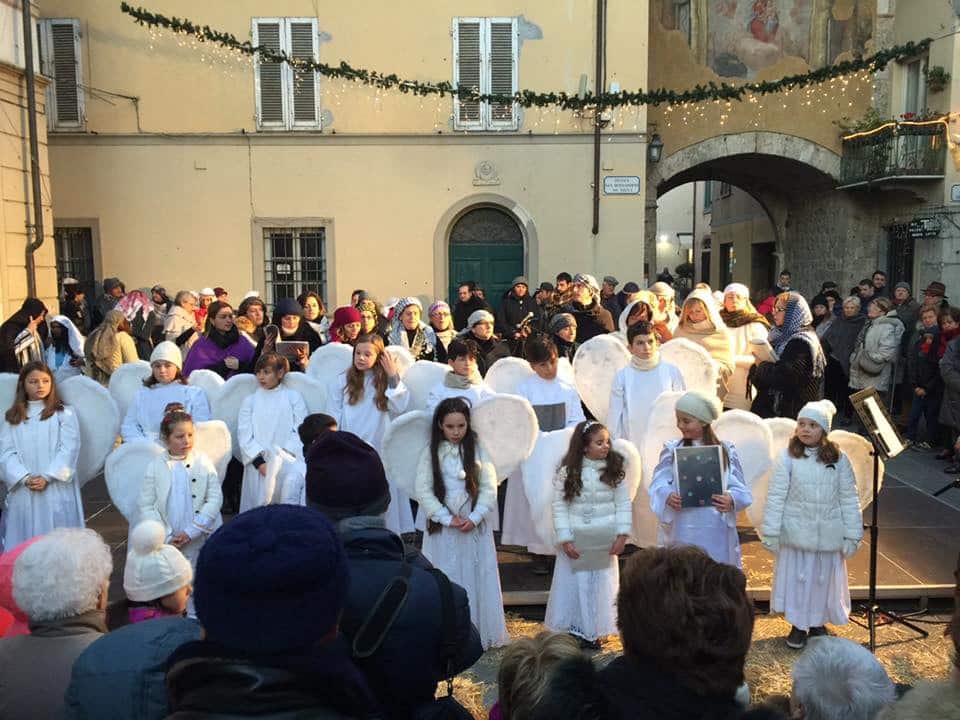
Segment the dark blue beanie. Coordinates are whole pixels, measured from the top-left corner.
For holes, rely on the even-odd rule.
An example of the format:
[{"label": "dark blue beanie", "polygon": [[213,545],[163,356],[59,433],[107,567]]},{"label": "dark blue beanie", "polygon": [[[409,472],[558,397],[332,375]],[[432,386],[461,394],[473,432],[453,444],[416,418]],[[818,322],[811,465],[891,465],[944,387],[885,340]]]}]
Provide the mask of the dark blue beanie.
[{"label": "dark blue beanie", "polygon": [[300,304],[294,298],[282,298],[277,303],[275,307],[275,317],[278,319],[290,315],[302,316],[303,310]]},{"label": "dark blue beanie", "polygon": [[328,431],[315,440],[307,452],[306,463],[306,497],[308,506],[317,509],[336,522],[347,517],[365,515],[380,515],[386,511],[390,502],[389,488],[381,459],[375,449],[354,434],[343,431]]},{"label": "dark blue beanie", "polygon": [[214,533],[203,546],[197,562],[194,589],[197,616],[210,638],[227,647],[248,654],[261,655],[308,648],[325,636],[336,624],[345,602],[349,583],[349,572],[342,543],[332,523],[317,510],[293,505],[270,505],[242,513]]}]

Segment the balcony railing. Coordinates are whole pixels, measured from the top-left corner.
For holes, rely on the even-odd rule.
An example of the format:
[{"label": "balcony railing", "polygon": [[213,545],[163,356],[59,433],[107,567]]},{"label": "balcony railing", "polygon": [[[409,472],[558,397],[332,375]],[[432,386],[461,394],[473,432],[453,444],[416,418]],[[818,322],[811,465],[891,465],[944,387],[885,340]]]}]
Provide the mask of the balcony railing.
[{"label": "balcony railing", "polygon": [[843,139],[842,144],[842,157],[840,189],[881,182],[932,180],[943,178],[945,165],[946,131],[945,124],[941,122],[932,123],[893,122],[870,133],[859,134]]}]

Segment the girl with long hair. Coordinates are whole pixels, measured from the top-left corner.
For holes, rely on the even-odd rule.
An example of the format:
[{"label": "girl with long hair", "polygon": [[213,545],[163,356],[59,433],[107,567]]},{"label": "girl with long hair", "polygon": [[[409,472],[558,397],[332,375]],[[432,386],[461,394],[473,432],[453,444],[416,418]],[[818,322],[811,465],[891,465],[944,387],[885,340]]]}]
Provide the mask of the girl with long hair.
[{"label": "girl with long hair", "polygon": [[[619,556],[623,551],[632,528],[632,502],[625,478],[625,457],[611,448],[611,438],[605,426],[595,421],[584,421],[575,426],[568,449],[554,478],[553,519],[558,551],[545,617],[545,626],[551,630],[566,632],[577,637],[584,648],[599,649],[601,638],[616,633],[616,597],[619,585]],[[579,568],[574,565],[584,552],[599,541],[602,534],[604,546],[609,545],[606,564],[601,567],[586,566]]]},{"label": "girl with long hair", "polygon": [[462,397],[444,399],[433,414],[430,446],[421,452],[416,479],[417,498],[428,522],[422,549],[425,556],[454,582],[462,586],[467,592],[472,620],[478,629],[484,649],[508,644],[509,640],[506,628],[494,537],[487,516],[497,511],[497,483],[495,468],[484,456],[470,423],[470,406]]},{"label": "girl with long hair", "polygon": [[4,528],[2,548],[11,549],[27,539],[47,533],[59,527],[85,527],[84,516],[76,469],[80,448],[80,430],[76,414],[59,399],[54,378],[49,368],[40,362],[30,362],[19,373],[13,404],[6,412],[0,434],[0,472],[7,490],[6,507],[3,514]]},{"label": "girl with long hair", "polygon": [[303,318],[319,337],[325,344],[331,321],[326,316],[326,308],[322,299],[318,293],[311,290],[303,293],[296,298],[303,309]]}]

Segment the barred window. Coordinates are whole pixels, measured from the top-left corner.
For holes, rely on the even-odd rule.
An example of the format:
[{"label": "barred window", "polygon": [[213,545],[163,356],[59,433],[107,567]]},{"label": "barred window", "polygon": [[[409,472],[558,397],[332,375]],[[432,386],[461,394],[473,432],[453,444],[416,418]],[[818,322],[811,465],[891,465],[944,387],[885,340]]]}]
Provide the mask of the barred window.
[{"label": "barred window", "polygon": [[326,303],[326,273],[325,240],[326,231],[324,227],[283,227],[283,228],[264,228],[265,289],[267,302],[272,306],[281,298],[294,298],[306,291],[316,291]]}]

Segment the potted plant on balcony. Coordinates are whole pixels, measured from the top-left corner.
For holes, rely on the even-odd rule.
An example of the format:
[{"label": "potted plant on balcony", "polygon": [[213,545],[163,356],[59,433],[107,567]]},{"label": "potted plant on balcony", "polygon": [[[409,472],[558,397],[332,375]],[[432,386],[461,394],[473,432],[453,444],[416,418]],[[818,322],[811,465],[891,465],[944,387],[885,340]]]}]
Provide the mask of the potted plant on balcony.
[{"label": "potted plant on balcony", "polygon": [[951,76],[942,66],[933,66],[924,70],[927,88],[931,93],[938,93],[943,91],[947,86],[950,80]]}]

